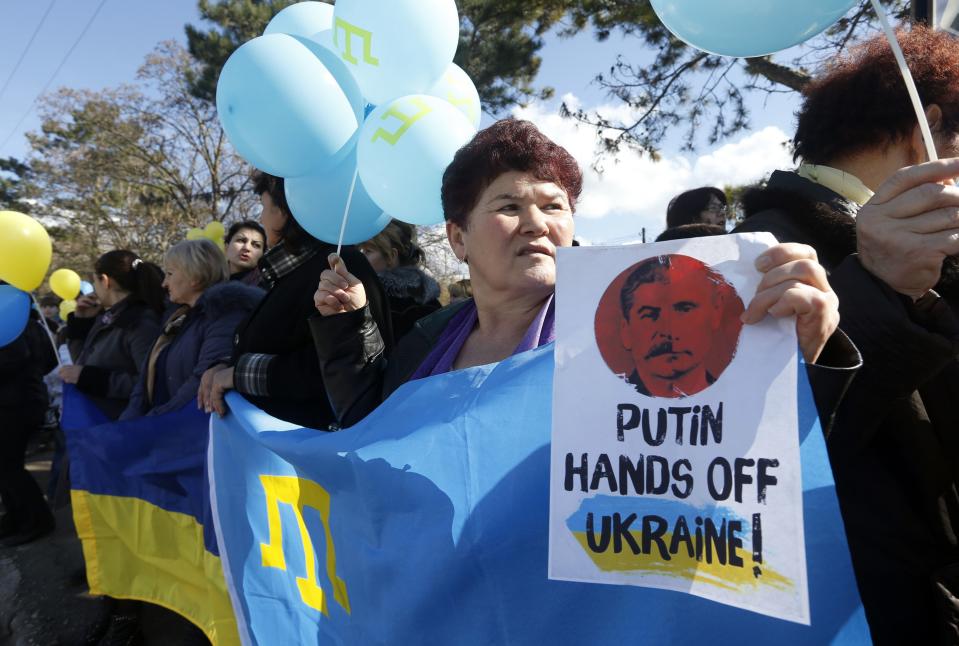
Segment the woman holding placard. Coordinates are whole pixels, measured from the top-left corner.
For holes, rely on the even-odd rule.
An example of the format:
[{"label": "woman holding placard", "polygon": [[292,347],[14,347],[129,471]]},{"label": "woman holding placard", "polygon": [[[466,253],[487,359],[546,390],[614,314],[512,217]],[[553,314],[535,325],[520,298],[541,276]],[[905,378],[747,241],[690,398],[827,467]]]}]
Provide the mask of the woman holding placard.
[{"label": "woman holding placard", "polygon": [[[455,254],[468,265],[474,298],[447,307],[419,321],[387,360],[361,286],[340,257],[330,256],[331,270],[324,271],[313,301],[323,317],[310,321],[330,400],[342,425],[350,425],[363,418],[397,387],[409,380],[498,361],[549,342],[554,339],[553,294],[556,278],[555,249],[573,244],[573,213],[582,189],[582,174],[574,158],[528,122],[506,119],[480,132],[458,152],[443,177],[442,198],[448,238]],[[765,253],[767,277],[744,316],[747,323],[760,321],[768,311],[777,316],[796,316],[801,348],[808,362],[815,361],[838,324],[835,298],[811,249],[802,245],[780,245]],[[772,271],[787,266],[789,271]]]}]

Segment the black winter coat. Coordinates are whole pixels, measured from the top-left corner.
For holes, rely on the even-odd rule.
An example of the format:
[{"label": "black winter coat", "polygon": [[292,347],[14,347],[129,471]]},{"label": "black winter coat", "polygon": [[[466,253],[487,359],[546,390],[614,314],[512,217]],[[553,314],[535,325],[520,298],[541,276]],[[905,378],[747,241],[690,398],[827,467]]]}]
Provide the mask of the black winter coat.
[{"label": "black winter coat", "polygon": [[159,314],[142,302],[132,301],[129,296],[108,311],[93,318],[79,318],[70,313],[67,323],[67,338],[75,344],[82,343],[81,349],[74,357],[74,363],[84,366],[76,385],[78,389],[89,397],[111,419],[117,419],[126,407],[143,365],[161,329]]},{"label": "black winter coat", "polygon": [[379,277],[389,301],[394,338],[400,340],[410,331],[418,320],[440,309],[441,305],[439,301],[440,289],[436,281],[416,266],[405,266],[381,272]]},{"label": "black winter coat", "polygon": [[[275,355],[269,366],[267,381],[269,396],[243,395],[254,404],[274,417],[315,429],[326,429],[336,423],[326,392],[308,321],[317,314],[313,299],[322,272],[329,268],[327,256],[337,250],[334,245],[318,242],[319,248],[315,255],[290,273],[280,278],[249,317],[238,328],[234,340],[233,361],[246,353]],[[340,253],[350,272],[363,283],[376,321],[388,333],[389,344],[393,343],[387,300],[376,274],[363,254],[352,246],[344,246]]]},{"label": "black winter coat", "polygon": [[[37,313],[31,310],[30,317],[22,333],[10,343],[0,348],[0,410],[15,411],[19,417],[37,425],[42,424],[48,403],[48,395],[42,378],[57,365],[56,355]],[[5,418],[8,413],[0,413]]]},{"label": "black winter coat", "polygon": [[784,242],[799,242],[815,247],[840,302],[840,326],[862,353],[863,366],[840,405],[827,442],[857,580],[872,634],[877,644],[959,644],[959,410],[955,406],[959,399],[959,277],[954,260],[947,262],[938,289],[943,298],[926,307],[918,307],[864,270],[857,257],[854,214],[859,209],[832,191],[792,173],[776,171],[765,189],[752,191],[744,197],[746,220],[735,232],[768,231]]},{"label": "black winter coat", "polygon": [[392,355],[388,352],[382,333],[368,306],[356,311],[334,316],[312,318],[311,323],[316,352],[327,386],[327,393],[340,425],[346,427],[354,425],[365,417],[413,375],[435,346],[449,322],[471,300],[464,300],[441,309],[417,321],[412,328],[400,341]]}]

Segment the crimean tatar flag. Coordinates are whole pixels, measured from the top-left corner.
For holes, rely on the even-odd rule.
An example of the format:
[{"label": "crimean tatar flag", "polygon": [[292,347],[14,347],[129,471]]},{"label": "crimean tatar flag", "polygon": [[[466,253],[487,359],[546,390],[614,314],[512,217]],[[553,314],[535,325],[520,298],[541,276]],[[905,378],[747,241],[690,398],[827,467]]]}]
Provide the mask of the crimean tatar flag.
[{"label": "crimean tatar flag", "polygon": [[336,433],[294,428],[259,411],[238,395],[229,395],[230,414],[212,422],[210,458],[214,511],[223,564],[244,644],[686,644],[869,644],[869,635],[856,587],[822,434],[802,367],[798,402],[810,614],[809,626],[725,605],[679,591],[555,581],[547,578],[549,481],[553,348],[552,344],[493,365],[463,370],[407,383],[359,425]]}]

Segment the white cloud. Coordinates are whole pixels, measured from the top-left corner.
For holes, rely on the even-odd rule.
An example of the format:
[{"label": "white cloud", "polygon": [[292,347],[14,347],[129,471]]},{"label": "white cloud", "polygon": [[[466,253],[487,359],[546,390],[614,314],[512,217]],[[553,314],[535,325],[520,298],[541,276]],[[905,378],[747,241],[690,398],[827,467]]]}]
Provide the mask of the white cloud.
[{"label": "white cloud", "polygon": [[[664,228],[666,206],[671,198],[682,191],[699,186],[743,185],[758,181],[777,168],[789,168],[793,161],[783,144],[789,137],[778,128],[770,126],[699,156],[663,155],[658,163],[629,150],[622,151],[614,158],[604,162],[602,175],[590,168],[596,152],[596,135],[593,129],[561,117],[558,112],[542,104],[534,104],[525,108],[514,109],[514,116],[532,121],[548,136],[568,149],[580,163],[585,173],[583,197],[577,209],[579,234],[599,242],[634,236],[645,226],[649,240]],[[606,116],[626,120],[632,115],[623,104],[592,107]],[[578,97],[569,94],[562,99],[569,105],[579,106]]]}]

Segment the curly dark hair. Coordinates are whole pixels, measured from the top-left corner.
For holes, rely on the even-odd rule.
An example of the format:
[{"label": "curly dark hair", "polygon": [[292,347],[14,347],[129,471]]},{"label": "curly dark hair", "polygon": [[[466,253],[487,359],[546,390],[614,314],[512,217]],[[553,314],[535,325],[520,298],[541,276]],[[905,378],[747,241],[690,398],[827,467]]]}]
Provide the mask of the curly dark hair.
[{"label": "curly dark hair", "polygon": [[501,174],[511,171],[528,172],[538,179],[555,183],[566,192],[571,207],[575,212],[575,204],[581,193],[583,181],[581,169],[576,161],[566,149],[553,142],[528,121],[509,118],[501,120],[476,134],[472,140],[459,150],[444,173],[441,194],[445,219],[465,229],[468,225],[469,212],[475,207],[481,193]]},{"label": "curly dark hair", "polygon": [[[793,140],[796,159],[816,164],[822,164],[877,146],[892,144],[910,136],[916,125],[915,114],[889,43],[882,34],[868,40],[828,65],[821,74],[803,89],[804,100],[798,115],[797,130]],[[959,131],[959,45],[953,36],[918,25],[909,30],[899,29],[897,35],[924,106],[937,104],[944,114],[939,130],[951,133]]]}]

